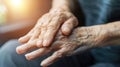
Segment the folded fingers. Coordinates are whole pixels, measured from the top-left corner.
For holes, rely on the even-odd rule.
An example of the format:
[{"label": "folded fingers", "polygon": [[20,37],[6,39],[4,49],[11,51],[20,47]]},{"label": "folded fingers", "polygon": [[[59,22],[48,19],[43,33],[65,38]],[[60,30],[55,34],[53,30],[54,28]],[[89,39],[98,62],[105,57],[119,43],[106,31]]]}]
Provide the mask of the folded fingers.
[{"label": "folded fingers", "polygon": [[30,42],[29,42],[25,44],[21,45],[16,48],[16,52],[19,54],[22,54],[36,48],[38,47],[35,46],[36,42],[37,41],[32,41]]},{"label": "folded fingers", "polygon": [[41,62],[41,66],[47,67],[48,66],[56,61],[61,58],[65,55],[66,51],[64,48],[61,49],[53,53],[52,56],[49,57]]},{"label": "folded fingers", "polygon": [[31,60],[35,58],[40,57],[50,52],[51,50],[48,48],[42,48],[38,49],[32,52],[26,54],[25,56],[27,60]]}]

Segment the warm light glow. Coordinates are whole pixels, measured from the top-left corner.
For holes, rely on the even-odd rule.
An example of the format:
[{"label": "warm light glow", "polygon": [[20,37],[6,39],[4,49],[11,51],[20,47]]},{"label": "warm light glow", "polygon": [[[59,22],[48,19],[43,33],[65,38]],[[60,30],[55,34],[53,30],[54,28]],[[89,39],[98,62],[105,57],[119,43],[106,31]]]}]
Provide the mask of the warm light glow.
[{"label": "warm light glow", "polygon": [[10,0],[10,4],[14,6],[15,7],[21,7],[22,5],[22,0]]},{"label": "warm light glow", "polygon": [[[29,5],[29,1],[27,0],[5,0],[6,4],[8,7],[9,14],[13,17],[17,18],[17,16],[20,17],[24,18],[22,17],[28,17],[29,15],[29,14],[31,7],[30,6],[32,5]],[[31,1],[32,0],[30,0],[30,1]]]}]

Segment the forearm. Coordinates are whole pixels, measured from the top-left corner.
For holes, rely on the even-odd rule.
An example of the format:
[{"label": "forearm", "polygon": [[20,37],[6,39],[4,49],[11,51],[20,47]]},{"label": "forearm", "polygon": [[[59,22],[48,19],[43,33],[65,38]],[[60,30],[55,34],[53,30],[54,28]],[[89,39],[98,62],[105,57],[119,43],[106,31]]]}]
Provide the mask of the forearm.
[{"label": "forearm", "polygon": [[52,5],[52,9],[60,8],[64,10],[70,11],[70,0],[58,0],[60,1],[56,0],[53,0]]},{"label": "forearm", "polygon": [[88,45],[98,47],[105,46],[116,45],[120,45],[120,22],[118,21],[119,22],[114,22],[106,24],[92,26],[86,27],[80,27],[76,28],[73,32],[73,37],[72,35],[71,39],[75,39],[73,40],[77,42],[81,45]]},{"label": "forearm", "polygon": [[108,38],[109,43],[107,44],[116,45],[120,45],[120,21],[118,21],[116,22],[110,23],[105,25],[106,28],[107,26],[107,30],[109,37],[108,35],[109,40]]}]

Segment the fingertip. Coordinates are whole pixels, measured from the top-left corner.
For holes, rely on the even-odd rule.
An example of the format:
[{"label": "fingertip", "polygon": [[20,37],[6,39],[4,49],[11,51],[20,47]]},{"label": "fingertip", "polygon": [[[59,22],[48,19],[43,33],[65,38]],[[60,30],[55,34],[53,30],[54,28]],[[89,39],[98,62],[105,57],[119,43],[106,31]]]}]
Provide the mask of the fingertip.
[{"label": "fingertip", "polygon": [[16,48],[16,52],[19,54],[22,54],[23,53],[20,46]]},{"label": "fingertip", "polygon": [[49,47],[52,40],[44,40],[43,45],[43,47]]},{"label": "fingertip", "polygon": [[43,47],[42,42],[42,40],[39,40],[36,45],[38,46],[36,47]]},{"label": "fingertip", "polygon": [[32,60],[33,58],[30,54],[26,54],[25,56],[27,60]]},{"label": "fingertip", "polygon": [[45,47],[49,46],[48,45],[48,41],[46,40],[44,40],[43,45]]},{"label": "fingertip", "polygon": [[71,18],[65,22],[62,26],[62,31],[64,35],[69,35],[74,28],[78,25],[78,22],[76,18],[74,17]]},{"label": "fingertip", "polygon": [[23,37],[21,37],[17,40],[20,42],[23,42]]},{"label": "fingertip", "polygon": [[52,64],[54,62],[51,62],[50,57],[42,61],[40,65],[44,67],[46,67]]},{"label": "fingertip", "polygon": [[17,40],[21,43],[25,43],[31,38],[28,36],[23,36],[24,37],[21,37]]},{"label": "fingertip", "polygon": [[63,30],[62,31],[63,35],[68,35],[72,32],[71,31],[69,28],[65,27],[61,29]]},{"label": "fingertip", "polygon": [[42,62],[41,61],[40,66],[43,66],[44,67],[44,63]]},{"label": "fingertip", "polygon": [[47,67],[48,66],[46,62],[42,61],[40,65],[44,67]]}]

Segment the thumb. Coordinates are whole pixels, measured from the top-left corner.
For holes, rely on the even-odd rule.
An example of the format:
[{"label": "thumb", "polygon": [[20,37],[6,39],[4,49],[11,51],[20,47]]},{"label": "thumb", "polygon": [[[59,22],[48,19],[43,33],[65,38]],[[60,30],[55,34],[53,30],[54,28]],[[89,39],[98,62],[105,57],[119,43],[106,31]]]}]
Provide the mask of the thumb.
[{"label": "thumb", "polygon": [[66,21],[62,26],[61,28],[62,30],[62,34],[67,35],[69,35],[75,26],[76,27],[78,24],[78,19],[77,21],[76,17],[72,17]]}]

